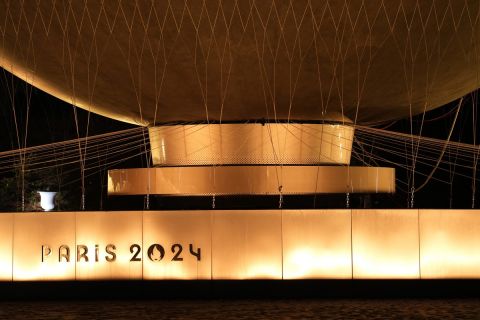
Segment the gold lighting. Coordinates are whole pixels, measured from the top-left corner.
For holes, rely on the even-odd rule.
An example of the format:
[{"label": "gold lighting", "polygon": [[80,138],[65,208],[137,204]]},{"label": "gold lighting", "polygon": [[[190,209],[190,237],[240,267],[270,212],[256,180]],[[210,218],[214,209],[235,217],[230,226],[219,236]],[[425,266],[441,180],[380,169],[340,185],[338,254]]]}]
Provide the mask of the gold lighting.
[{"label": "gold lighting", "polygon": [[419,246],[418,223],[418,210],[352,210],[352,241],[353,263],[353,277],[357,279],[369,278],[373,279],[377,278],[391,278],[395,279],[402,278],[419,278]]},{"label": "gold lighting", "polygon": [[283,250],[284,254],[283,275],[285,279],[338,278],[336,279],[351,278],[352,274],[351,257],[351,210],[283,210]]},{"label": "gold lighting", "polygon": [[103,212],[6,213],[0,216],[0,275],[2,281],[145,279],[152,280],[185,279],[417,279],[480,278],[480,210],[405,210],[247,210]]}]

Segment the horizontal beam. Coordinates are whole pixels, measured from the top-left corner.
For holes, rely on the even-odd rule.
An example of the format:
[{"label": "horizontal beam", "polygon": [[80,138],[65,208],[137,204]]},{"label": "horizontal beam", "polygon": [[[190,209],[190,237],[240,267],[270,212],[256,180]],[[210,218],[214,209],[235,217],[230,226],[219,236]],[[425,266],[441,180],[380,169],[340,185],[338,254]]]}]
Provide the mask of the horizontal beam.
[{"label": "horizontal beam", "polygon": [[379,167],[323,166],[202,166],[198,167],[164,167],[108,170],[108,195],[139,195],[150,194],[173,195],[256,195],[295,194],[334,193],[395,193],[395,169]]}]

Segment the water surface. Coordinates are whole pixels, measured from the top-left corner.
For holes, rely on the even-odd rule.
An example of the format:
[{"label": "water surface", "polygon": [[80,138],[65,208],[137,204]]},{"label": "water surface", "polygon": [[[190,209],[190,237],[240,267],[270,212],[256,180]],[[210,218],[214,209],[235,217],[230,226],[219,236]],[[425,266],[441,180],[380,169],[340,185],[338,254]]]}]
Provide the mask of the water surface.
[{"label": "water surface", "polygon": [[0,302],[0,319],[154,319],[303,319],[480,319],[480,299],[393,299],[389,300],[369,299],[341,299],[337,300],[315,299],[307,300],[302,300],[113,300],[83,301],[24,301]]}]

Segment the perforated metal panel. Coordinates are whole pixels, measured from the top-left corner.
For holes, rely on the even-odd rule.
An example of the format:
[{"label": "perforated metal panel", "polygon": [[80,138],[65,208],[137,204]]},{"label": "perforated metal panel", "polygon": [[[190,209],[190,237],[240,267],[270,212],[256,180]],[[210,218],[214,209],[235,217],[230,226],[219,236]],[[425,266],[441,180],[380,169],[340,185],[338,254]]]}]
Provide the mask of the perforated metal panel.
[{"label": "perforated metal panel", "polygon": [[154,165],[163,166],[178,166],[248,164],[349,164],[350,160],[354,130],[353,126],[336,124],[266,123],[268,124],[252,123],[248,124],[208,124],[149,127],[149,134],[152,156]]}]

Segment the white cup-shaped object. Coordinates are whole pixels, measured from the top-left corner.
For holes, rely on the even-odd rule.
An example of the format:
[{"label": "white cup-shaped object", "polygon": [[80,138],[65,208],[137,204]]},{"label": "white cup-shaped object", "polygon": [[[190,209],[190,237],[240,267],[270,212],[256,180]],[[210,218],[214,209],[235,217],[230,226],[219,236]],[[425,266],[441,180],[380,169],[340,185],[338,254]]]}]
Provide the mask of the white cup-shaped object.
[{"label": "white cup-shaped object", "polygon": [[49,211],[55,208],[55,197],[57,193],[58,192],[42,191],[38,191],[38,194],[39,193],[41,198],[40,200],[40,204],[43,210],[45,211]]}]

